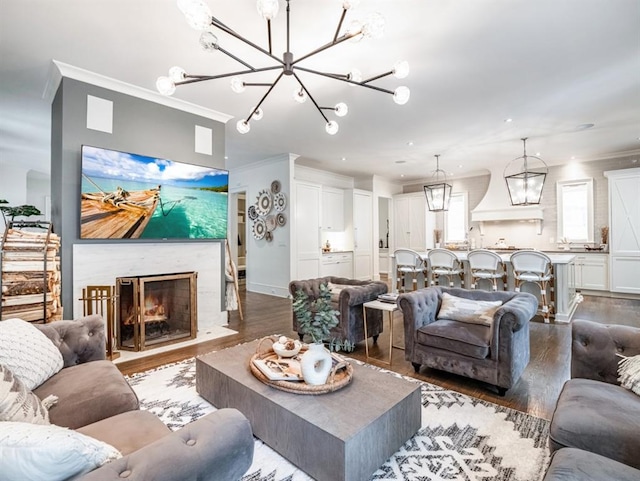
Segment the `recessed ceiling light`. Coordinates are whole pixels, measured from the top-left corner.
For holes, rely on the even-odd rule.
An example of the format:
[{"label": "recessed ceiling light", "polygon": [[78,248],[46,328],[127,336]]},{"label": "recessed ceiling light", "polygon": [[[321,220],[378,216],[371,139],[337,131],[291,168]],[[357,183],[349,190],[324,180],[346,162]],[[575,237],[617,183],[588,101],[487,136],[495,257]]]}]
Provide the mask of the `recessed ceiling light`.
[{"label": "recessed ceiling light", "polygon": [[414,142],[413,141],[409,141],[408,143],[407,141],[407,146],[413,146],[414,144]]},{"label": "recessed ceiling light", "polygon": [[535,156],[536,155],[538,157],[542,154],[540,152],[536,152]]},{"label": "recessed ceiling light", "polygon": [[575,156],[571,156],[570,158],[571,160],[575,160],[576,157]]},{"label": "recessed ceiling light", "polygon": [[404,174],[401,174],[400,176],[401,178],[404,177]]},{"label": "recessed ceiling light", "polygon": [[510,123],[514,120],[511,118],[507,118],[503,120],[505,121],[503,122],[508,123]]},{"label": "recessed ceiling light", "polygon": [[459,166],[458,164],[458,168],[463,168],[463,166],[461,163]]},{"label": "recessed ceiling light", "polygon": [[227,160],[228,160],[228,156],[224,156],[224,159]]},{"label": "recessed ceiling light", "polygon": [[341,159],[343,162],[347,160],[346,157],[342,157]]}]

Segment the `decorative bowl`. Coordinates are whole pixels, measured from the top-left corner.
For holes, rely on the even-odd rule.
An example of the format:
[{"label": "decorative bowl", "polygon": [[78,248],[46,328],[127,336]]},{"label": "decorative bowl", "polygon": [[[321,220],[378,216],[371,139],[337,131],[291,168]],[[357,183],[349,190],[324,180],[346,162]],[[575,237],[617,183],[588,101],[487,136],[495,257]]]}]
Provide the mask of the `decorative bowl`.
[{"label": "decorative bowl", "polygon": [[301,351],[302,343],[298,340],[293,341],[294,345],[294,349],[286,349],[286,342],[290,340],[286,339],[283,343],[282,340],[273,343],[272,347],[274,352],[280,357],[286,358],[295,356]]}]

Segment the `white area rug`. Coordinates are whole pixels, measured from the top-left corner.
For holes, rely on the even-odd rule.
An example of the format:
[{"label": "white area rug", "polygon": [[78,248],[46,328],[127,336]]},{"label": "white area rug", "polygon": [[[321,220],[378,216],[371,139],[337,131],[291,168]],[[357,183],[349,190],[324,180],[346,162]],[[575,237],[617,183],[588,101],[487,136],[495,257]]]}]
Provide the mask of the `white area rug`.
[{"label": "white area rug", "polygon": [[[372,475],[371,480],[438,481],[536,481],[541,479],[549,462],[547,443],[548,421],[419,381],[405,376],[408,381],[420,384],[422,389],[422,429]],[[142,409],[154,411],[173,431],[216,409],[197,394],[195,388],[195,359],[184,361],[130,376],[128,380],[140,399]],[[300,481],[312,479],[256,438],[254,461],[242,481]],[[372,366],[367,366],[397,377],[403,376]],[[352,359],[354,363],[365,364]]]}]

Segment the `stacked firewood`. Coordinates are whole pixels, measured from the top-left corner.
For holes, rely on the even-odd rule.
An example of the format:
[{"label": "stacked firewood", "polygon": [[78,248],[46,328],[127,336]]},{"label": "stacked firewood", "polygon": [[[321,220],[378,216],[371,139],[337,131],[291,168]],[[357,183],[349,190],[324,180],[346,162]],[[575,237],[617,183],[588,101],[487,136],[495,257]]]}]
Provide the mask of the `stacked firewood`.
[{"label": "stacked firewood", "polygon": [[52,233],[9,229],[2,245],[2,255],[1,266],[2,270],[0,319],[18,318],[32,322],[49,322],[62,319],[60,259],[58,255],[60,240],[58,236]]}]

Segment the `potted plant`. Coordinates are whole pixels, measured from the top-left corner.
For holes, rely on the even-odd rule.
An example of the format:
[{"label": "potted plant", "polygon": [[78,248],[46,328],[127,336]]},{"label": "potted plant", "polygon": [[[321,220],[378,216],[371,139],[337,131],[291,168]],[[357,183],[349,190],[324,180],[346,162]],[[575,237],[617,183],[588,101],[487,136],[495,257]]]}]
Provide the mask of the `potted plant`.
[{"label": "potted plant", "polygon": [[35,215],[42,215],[39,209],[32,205],[8,206],[8,201],[4,199],[0,199],[0,212],[2,215],[5,227],[8,224],[7,217],[9,217],[9,221],[13,221],[15,217],[27,217]]},{"label": "potted plant", "polygon": [[307,384],[316,385],[325,384],[331,369],[332,363],[331,353],[324,347],[323,341],[329,338],[330,330],[338,324],[339,311],[333,309],[331,302],[331,292],[327,284],[320,284],[320,293],[317,299],[313,300],[302,289],[296,292],[292,307],[298,323],[298,329],[300,333],[311,338],[312,342],[306,352],[302,355],[300,364],[303,378]]},{"label": "potted plant", "polygon": [[434,232],[434,238],[435,246],[436,248],[440,248],[441,242],[442,230],[440,229],[434,229],[433,234]]}]

